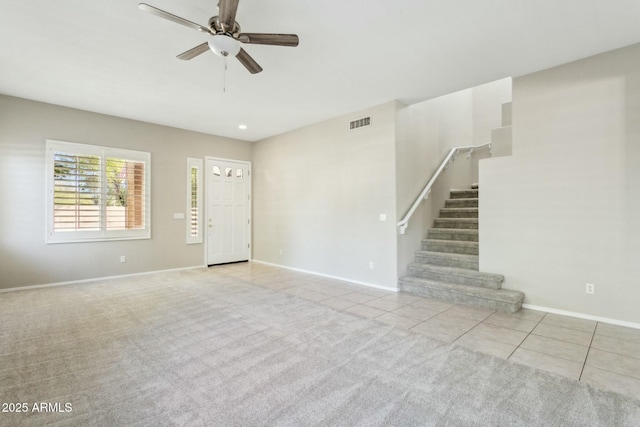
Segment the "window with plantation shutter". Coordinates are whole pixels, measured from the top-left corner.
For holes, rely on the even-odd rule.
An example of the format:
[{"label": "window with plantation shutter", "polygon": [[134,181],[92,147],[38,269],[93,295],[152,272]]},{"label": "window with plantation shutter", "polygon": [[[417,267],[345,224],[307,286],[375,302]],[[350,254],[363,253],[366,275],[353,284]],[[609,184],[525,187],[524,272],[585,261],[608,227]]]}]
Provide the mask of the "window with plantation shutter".
[{"label": "window with plantation shutter", "polygon": [[47,140],[47,243],[57,243],[104,240],[139,239],[150,238],[150,153],[58,141]]},{"label": "window with plantation shutter", "polygon": [[106,161],[107,189],[106,230],[124,230],[144,228],[145,201],[146,195],[144,190],[145,182],[145,162],[118,158],[107,157]]},{"label": "window with plantation shutter", "polygon": [[54,167],[53,176],[54,182],[53,205],[53,231],[94,230],[100,230],[100,213],[99,209],[101,202],[101,164],[100,157],[92,155],[81,155],[76,153],[56,152],[53,156]]},{"label": "window with plantation shutter", "polygon": [[186,240],[188,244],[198,243],[202,243],[202,180],[202,159],[187,158],[187,210],[188,214],[187,229],[187,238]]}]

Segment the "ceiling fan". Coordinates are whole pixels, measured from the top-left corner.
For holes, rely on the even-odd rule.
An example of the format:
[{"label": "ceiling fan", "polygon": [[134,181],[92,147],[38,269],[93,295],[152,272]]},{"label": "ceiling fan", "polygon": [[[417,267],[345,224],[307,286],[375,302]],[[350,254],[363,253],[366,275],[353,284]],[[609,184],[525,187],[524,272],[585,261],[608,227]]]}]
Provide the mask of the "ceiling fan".
[{"label": "ceiling fan", "polygon": [[202,32],[212,36],[210,40],[184,52],[176,56],[182,60],[189,60],[209,50],[222,57],[235,56],[250,73],[254,74],[262,71],[262,67],[241,47],[239,43],[296,47],[300,41],[297,35],[293,34],[242,33],[240,26],[235,20],[239,0],[219,0],[218,7],[218,15],[210,18],[206,27],[144,3],[139,4],[138,9]]}]

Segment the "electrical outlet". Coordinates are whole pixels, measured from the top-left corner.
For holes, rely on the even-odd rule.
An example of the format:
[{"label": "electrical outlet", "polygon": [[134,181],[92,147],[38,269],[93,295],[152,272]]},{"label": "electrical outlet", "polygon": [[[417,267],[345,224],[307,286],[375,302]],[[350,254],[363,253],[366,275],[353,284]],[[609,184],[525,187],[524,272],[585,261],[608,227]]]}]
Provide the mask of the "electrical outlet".
[{"label": "electrical outlet", "polygon": [[375,262],[371,261],[369,263],[369,267],[372,271],[374,268],[374,263]]},{"label": "electrical outlet", "polygon": [[120,261],[121,263],[125,263],[126,261],[126,255],[125,257],[124,255],[120,257]]},{"label": "electrical outlet", "polygon": [[279,251],[280,256],[281,255],[283,254],[283,250],[281,248]]},{"label": "electrical outlet", "polygon": [[587,283],[586,286],[586,293],[589,294],[594,294],[595,292],[595,285],[590,283]]}]

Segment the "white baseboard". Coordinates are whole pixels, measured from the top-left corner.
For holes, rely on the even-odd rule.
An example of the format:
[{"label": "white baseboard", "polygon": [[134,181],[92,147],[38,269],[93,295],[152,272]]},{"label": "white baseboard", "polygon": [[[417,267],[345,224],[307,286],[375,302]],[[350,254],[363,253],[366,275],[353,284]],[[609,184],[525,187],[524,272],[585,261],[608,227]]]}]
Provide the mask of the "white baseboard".
[{"label": "white baseboard", "polygon": [[556,314],[589,320],[631,328],[640,329],[640,324],[631,322],[597,316],[594,316],[586,314],[555,309],[551,308],[527,304],[523,304],[522,307],[528,309]]},{"label": "white baseboard", "polygon": [[159,273],[164,273],[181,271],[208,267],[205,265],[201,265],[199,266],[195,266],[176,268],[172,269],[158,270],[136,273],[101,277],[53,283],[48,284],[34,285],[19,287],[0,289],[0,293],[47,288],[70,285],[87,283],[106,280],[113,280],[117,279],[148,275]]},{"label": "white baseboard", "polygon": [[257,263],[285,269],[293,271],[300,272],[313,275],[322,277],[327,278],[339,280],[350,283],[394,292],[398,292],[397,288],[388,287],[384,286],[355,280],[321,273],[308,270],[291,267],[268,262],[254,259],[250,261]]}]

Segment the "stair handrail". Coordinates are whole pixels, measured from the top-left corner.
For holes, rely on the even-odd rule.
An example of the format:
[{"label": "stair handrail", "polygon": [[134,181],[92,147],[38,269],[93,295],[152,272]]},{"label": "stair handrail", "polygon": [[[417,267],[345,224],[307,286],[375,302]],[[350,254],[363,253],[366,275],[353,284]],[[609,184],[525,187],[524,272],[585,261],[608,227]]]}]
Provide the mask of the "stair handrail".
[{"label": "stair handrail", "polygon": [[454,161],[458,153],[462,151],[468,150],[468,158],[470,158],[474,151],[480,149],[489,148],[489,153],[491,156],[491,142],[473,146],[461,146],[452,148],[449,152],[417,198],[405,215],[397,224],[400,234],[405,234],[406,229],[408,226],[409,221],[415,211],[422,201],[428,198],[432,187],[435,182],[440,175],[446,168],[451,161]]}]

